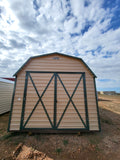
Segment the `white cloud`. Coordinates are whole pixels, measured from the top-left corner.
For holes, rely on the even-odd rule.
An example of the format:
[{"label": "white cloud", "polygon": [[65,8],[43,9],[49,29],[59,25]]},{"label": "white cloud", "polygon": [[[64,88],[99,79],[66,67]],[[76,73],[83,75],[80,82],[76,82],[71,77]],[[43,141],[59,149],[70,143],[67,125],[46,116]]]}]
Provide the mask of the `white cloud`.
[{"label": "white cloud", "polygon": [[[112,79],[108,83],[103,81],[97,81],[97,86],[103,87],[108,86],[119,87],[120,71],[119,72],[120,64],[119,60],[120,58],[120,47],[119,43],[120,37],[120,27],[114,29],[110,29],[112,17],[115,16],[114,13],[118,6],[105,9],[102,5],[104,2],[104,0],[99,1],[97,0],[72,0],[68,1],[62,0],[58,1],[58,0],[51,1],[45,0],[36,0],[33,4],[33,0],[26,1],[16,0],[9,1],[3,0],[0,3],[0,57],[0,67],[3,68],[0,76],[12,76],[17,69],[31,56],[47,53],[55,52],[55,51],[73,55],[77,54],[77,55],[85,60],[85,61],[97,75],[99,79]],[[113,83],[115,79],[116,83]],[[4,68],[5,63],[6,67]]]}]

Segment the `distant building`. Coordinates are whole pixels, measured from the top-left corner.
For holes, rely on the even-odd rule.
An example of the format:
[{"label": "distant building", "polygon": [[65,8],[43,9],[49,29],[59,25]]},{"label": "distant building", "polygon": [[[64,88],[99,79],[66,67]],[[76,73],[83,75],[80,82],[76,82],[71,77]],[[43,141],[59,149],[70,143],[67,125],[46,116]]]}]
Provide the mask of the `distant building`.
[{"label": "distant building", "polygon": [[104,94],[103,91],[98,91],[98,94]]},{"label": "distant building", "polygon": [[114,91],[98,91],[98,94],[104,95],[102,94],[107,95],[115,95],[119,94]]},{"label": "distant building", "polygon": [[118,94],[114,91],[104,91],[104,94],[107,95],[115,95]]}]

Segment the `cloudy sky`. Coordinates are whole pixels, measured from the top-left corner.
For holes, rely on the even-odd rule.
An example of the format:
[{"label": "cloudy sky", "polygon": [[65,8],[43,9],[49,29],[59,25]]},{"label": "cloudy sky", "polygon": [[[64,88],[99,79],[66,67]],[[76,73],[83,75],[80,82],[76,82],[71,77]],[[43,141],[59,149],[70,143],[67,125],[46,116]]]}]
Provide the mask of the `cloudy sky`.
[{"label": "cloudy sky", "polygon": [[0,77],[11,77],[26,60],[31,56],[43,54],[47,53],[58,52],[80,57],[85,61],[97,76],[97,90],[115,90],[120,92],[120,0],[0,0]]}]

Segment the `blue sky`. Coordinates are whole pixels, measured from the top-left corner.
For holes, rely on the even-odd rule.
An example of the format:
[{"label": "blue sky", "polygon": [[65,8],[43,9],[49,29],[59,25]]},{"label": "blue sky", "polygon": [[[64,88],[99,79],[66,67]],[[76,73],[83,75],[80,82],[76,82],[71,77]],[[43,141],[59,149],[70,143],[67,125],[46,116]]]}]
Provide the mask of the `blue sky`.
[{"label": "blue sky", "polygon": [[58,52],[79,57],[83,59],[95,73],[98,77],[96,81],[98,90],[115,90],[120,93],[120,0],[53,0],[11,0],[1,0],[0,3],[0,72],[0,77],[11,77],[22,64],[31,56],[43,54],[47,53]]}]

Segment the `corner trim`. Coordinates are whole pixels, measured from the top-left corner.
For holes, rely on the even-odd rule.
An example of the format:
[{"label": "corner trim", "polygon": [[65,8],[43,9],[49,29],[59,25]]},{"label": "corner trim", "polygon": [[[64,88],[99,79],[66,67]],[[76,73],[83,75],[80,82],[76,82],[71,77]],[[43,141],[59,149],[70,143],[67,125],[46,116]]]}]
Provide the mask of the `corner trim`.
[{"label": "corner trim", "polygon": [[101,128],[100,117],[99,113],[98,100],[96,86],[95,77],[94,79],[94,85],[95,93],[96,103],[97,113],[98,121],[99,131],[101,131]]},{"label": "corner trim", "polygon": [[13,92],[11,104],[11,106],[9,118],[8,127],[7,131],[9,132],[10,130],[11,116],[12,118],[13,105],[15,95],[16,85],[17,79],[17,75],[15,78],[15,82]]}]

